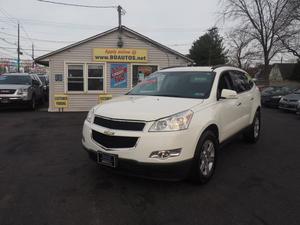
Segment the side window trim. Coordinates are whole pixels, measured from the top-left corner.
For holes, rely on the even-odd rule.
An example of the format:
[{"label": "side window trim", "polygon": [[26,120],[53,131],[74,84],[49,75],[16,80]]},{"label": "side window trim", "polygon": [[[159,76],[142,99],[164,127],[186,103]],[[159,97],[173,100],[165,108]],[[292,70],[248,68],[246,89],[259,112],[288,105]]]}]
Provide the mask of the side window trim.
[{"label": "side window trim", "polygon": [[221,73],[218,80],[217,89],[217,100],[221,99],[220,98],[221,93],[219,94],[218,95],[220,81],[222,78],[223,77],[227,74],[229,76],[225,77],[225,81],[228,86],[228,81],[231,89],[232,90],[234,90],[233,82],[230,75],[230,70],[226,70],[222,72]]}]

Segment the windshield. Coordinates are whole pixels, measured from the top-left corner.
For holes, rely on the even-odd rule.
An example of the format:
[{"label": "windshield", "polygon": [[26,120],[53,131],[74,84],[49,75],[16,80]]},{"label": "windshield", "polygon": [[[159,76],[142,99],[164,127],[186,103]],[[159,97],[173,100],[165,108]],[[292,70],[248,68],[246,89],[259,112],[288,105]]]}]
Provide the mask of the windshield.
[{"label": "windshield", "polygon": [[19,75],[1,75],[0,78],[0,84],[8,84],[25,85],[31,85],[31,80],[29,76]]},{"label": "windshield", "polygon": [[290,92],[290,88],[286,87],[267,87],[269,88],[265,88],[262,92],[263,95],[272,95],[288,93]]},{"label": "windshield", "polygon": [[43,85],[47,85],[48,81],[47,83],[47,80],[45,76],[39,76],[40,80],[42,81]]},{"label": "windshield", "polygon": [[189,98],[195,98],[204,99],[209,97],[212,85],[214,78],[214,72],[197,72],[193,71],[185,72],[162,72],[164,71],[154,73],[148,77],[131,90],[127,95],[135,95],[158,96],[174,97]]}]

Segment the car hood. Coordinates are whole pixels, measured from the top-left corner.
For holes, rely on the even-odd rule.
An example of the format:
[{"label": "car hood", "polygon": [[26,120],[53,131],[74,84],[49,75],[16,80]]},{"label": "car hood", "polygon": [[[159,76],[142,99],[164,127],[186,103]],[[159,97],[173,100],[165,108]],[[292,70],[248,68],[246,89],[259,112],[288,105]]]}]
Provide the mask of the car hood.
[{"label": "car hood", "polygon": [[100,116],[118,119],[138,120],[149,121],[156,120],[165,117],[190,109],[195,106],[202,103],[204,101],[201,99],[177,98],[171,97],[145,96],[141,96],[125,95],[105,102],[104,104],[98,105],[95,109],[95,114]]},{"label": "car hood", "polygon": [[300,100],[300,94],[291,94],[284,96],[285,99],[292,100]]},{"label": "car hood", "polygon": [[16,89],[27,88],[31,86],[29,85],[24,85],[10,84],[0,84],[0,89]]}]

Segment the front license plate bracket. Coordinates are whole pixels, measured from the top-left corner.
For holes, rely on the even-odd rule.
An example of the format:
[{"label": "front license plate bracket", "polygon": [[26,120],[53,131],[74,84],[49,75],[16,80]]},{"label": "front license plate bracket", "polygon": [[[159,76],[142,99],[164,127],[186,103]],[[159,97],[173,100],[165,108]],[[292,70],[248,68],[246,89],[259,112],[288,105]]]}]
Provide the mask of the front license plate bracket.
[{"label": "front license plate bracket", "polygon": [[104,165],[109,167],[116,168],[118,163],[118,157],[117,155],[104,153],[99,151],[98,153],[97,151],[97,163],[101,165]]}]

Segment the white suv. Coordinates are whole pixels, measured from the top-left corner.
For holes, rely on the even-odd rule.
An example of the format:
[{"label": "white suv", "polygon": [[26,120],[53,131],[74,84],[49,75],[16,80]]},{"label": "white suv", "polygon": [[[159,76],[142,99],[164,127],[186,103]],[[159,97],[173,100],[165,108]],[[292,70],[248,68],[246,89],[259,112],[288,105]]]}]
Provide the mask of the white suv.
[{"label": "white suv", "polygon": [[260,136],[260,92],[245,71],[230,66],[220,66],[218,67],[182,67],[165,69],[154,73],[140,83],[124,96],[118,97],[92,108],[84,122],[82,142],[83,146],[88,152],[91,158],[96,160],[99,164],[112,168],[116,171],[128,173],[134,175],[162,179],[176,180],[189,177],[200,183],[206,183],[211,177],[215,168],[217,152],[220,144],[234,135],[242,131],[246,140],[254,144]]}]

